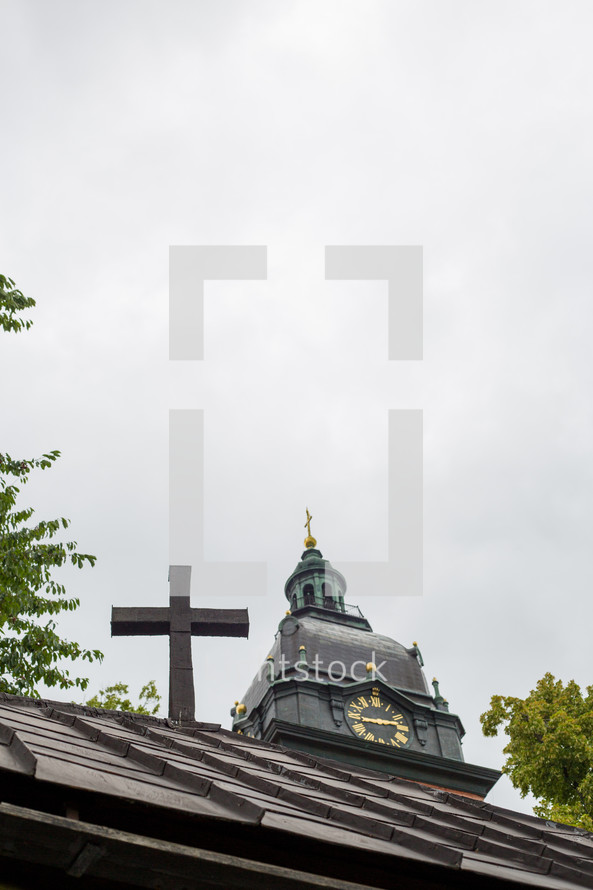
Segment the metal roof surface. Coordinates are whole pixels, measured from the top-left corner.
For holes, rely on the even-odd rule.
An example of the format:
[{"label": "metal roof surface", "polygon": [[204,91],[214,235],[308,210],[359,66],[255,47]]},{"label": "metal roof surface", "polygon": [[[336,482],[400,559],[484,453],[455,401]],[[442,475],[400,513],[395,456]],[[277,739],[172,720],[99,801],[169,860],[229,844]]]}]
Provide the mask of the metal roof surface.
[{"label": "metal roof surface", "polygon": [[368,850],[394,857],[394,865],[401,859],[427,862],[489,878],[545,888],[593,887],[593,834],[507,810],[481,801],[394,777],[313,757],[245,737],[208,723],[181,728],[161,719],[0,694],[0,774],[21,775],[73,789],[102,792],[115,800],[124,799],[210,818],[272,828],[291,836],[299,835],[360,850]]},{"label": "metal roof surface", "polygon": [[[350,667],[356,664],[357,676],[347,675],[337,683],[345,685],[364,676],[364,663],[374,661],[379,669],[378,676],[394,689],[401,690],[413,700],[426,704],[433,704],[418,658],[401,644],[386,636],[354,627],[344,626],[307,615],[298,614],[282,621],[270,651],[275,667],[275,676],[279,677],[282,665],[294,666],[299,662],[300,647],[304,646],[309,664],[317,663],[319,675],[324,677],[332,661]],[[260,702],[269,685],[265,671],[260,671],[241,700],[246,704],[248,712]]]}]

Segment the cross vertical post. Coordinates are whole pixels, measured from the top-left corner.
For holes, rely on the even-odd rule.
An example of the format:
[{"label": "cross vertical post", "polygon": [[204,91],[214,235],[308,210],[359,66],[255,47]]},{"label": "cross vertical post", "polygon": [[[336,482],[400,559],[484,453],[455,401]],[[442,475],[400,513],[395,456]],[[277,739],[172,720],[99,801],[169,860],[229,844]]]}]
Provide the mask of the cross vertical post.
[{"label": "cross vertical post", "polygon": [[169,571],[170,593],[170,624],[169,637],[170,659],[169,694],[169,715],[171,719],[183,723],[195,720],[195,696],[191,644],[191,618],[190,595],[191,566],[170,566]]}]

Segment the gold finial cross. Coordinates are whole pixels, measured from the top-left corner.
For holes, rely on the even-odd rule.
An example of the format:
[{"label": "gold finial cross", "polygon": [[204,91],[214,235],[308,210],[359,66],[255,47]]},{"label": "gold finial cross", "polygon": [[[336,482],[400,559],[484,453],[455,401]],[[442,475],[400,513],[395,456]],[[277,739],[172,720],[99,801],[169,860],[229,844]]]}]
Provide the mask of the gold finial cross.
[{"label": "gold finial cross", "polygon": [[307,528],[308,536],[311,536],[310,522],[313,517],[312,516],[309,512],[308,508],[306,508],[307,520],[304,527]]}]

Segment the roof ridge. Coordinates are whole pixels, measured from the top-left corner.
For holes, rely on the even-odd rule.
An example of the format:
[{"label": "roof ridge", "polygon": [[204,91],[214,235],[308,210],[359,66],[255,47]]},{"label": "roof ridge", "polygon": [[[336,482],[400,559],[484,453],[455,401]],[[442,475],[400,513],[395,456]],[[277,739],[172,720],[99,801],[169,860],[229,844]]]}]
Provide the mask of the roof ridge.
[{"label": "roof ridge", "polygon": [[[144,723],[152,725],[159,725],[169,729],[184,729],[165,717],[131,711],[127,711],[90,706],[85,703],[71,702],[62,702],[39,697],[17,695],[0,691],[0,702],[30,705],[38,708],[42,711],[49,708],[57,711],[65,715],[78,714],[91,717],[112,717],[116,719],[124,715],[129,719],[134,721],[141,725]],[[208,722],[194,721],[193,726],[187,728],[191,731],[215,731],[222,730],[221,724]]]}]

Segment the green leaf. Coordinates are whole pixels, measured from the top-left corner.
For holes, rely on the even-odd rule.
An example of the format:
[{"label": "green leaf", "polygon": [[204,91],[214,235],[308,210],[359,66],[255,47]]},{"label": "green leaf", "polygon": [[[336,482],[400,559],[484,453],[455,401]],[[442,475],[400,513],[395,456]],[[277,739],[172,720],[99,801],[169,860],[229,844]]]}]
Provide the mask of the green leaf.
[{"label": "green leaf", "polygon": [[151,680],[141,690],[138,703],[134,705],[128,696],[129,692],[128,685],[120,681],[111,686],[105,688],[85,702],[85,706],[111,710],[119,710],[148,715],[155,715],[159,709],[161,698],[157,690],[155,682]]}]

